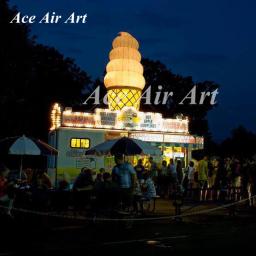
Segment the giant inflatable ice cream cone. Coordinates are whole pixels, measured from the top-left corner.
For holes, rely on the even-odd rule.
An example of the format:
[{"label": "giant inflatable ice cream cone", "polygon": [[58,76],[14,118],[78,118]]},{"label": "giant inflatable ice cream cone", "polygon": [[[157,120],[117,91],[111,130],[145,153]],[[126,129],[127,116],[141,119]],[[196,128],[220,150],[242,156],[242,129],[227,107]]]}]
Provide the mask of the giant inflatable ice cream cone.
[{"label": "giant inflatable ice cream cone", "polygon": [[109,57],[110,61],[107,65],[106,70],[107,72],[104,78],[104,83],[107,89],[108,93],[108,101],[109,109],[114,110],[120,110],[126,106],[132,106],[139,110],[140,102],[141,92],[145,85],[145,80],[143,76],[143,67],[140,62],[141,60],[141,56],[138,50],[139,44],[137,40],[133,36],[126,32],[120,32],[118,36],[114,39],[112,44],[113,48],[110,52]]}]

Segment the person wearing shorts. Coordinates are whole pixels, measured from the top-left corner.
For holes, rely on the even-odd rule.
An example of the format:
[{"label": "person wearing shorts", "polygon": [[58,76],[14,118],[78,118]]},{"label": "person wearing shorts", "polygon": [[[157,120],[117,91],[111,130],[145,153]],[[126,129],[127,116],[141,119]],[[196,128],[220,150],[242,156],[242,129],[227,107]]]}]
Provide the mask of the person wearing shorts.
[{"label": "person wearing shorts", "polygon": [[207,196],[208,180],[208,163],[206,155],[204,158],[199,161],[198,166],[198,182],[200,190],[200,201],[205,200],[206,200]]}]

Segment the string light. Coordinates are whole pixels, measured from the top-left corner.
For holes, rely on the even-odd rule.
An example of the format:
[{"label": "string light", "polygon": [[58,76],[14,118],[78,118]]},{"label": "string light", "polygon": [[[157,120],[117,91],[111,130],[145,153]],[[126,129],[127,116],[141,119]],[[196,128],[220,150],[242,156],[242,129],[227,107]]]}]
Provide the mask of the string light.
[{"label": "string light", "polygon": [[57,103],[55,103],[52,108],[51,115],[51,126],[50,130],[52,130],[56,129],[61,126],[61,108],[59,104]]}]

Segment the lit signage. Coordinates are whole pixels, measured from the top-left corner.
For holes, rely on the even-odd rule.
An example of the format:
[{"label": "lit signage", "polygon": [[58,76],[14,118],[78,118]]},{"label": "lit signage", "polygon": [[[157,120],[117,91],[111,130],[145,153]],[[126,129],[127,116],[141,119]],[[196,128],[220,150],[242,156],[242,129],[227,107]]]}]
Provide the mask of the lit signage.
[{"label": "lit signage", "polygon": [[141,140],[145,141],[154,142],[163,142],[163,134],[158,134],[142,133],[131,133],[129,137],[132,138]]},{"label": "lit signage", "polygon": [[180,143],[191,144],[196,143],[196,138],[194,136],[186,135],[177,135],[165,134],[164,137],[164,142],[175,143]]},{"label": "lit signage", "polygon": [[139,115],[140,112],[139,112],[133,108],[128,107],[124,107],[121,111],[118,112],[118,118],[117,127],[120,129],[138,129],[139,125],[141,121],[141,117]]},{"label": "lit signage", "polygon": [[158,131],[162,129],[162,125],[163,119],[161,114],[157,113],[146,113],[140,112],[141,114],[141,119],[140,126],[141,130],[158,130]]},{"label": "lit signage", "polygon": [[188,135],[179,135],[163,134],[137,133],[131,133],[129,137],[136,139],[139,139],[145,141],[155,142],[174,143],[192,144],[197,143],[196,137]]},{"label": "lit signage", "polygon": [[135,108],[131,107],[126,107],[121,110],[112,111],[108,109],[95,109],[95,113],[72,112],[71,108],[62,112],[62,126],[71,127],[96,128],[111,129],[139,130],[137,131],[160,131],[176,133],[188,133],[188,119],[164,119],[160,113],[144,112],[138,112]]},{"label": "lit signage", "polygon": [[95,127],[95,122],[94,115],[89,113],[76,112],[66,111],[65,111],[64,110],[62,119],[63,117],[62,123],[64,126],[75,127]]},{"label": "lit signage", "polygon": [[90,139],[86,138],[71,138],[70,143],[70,147],[72,148],[87,149],[90,147]]},{"label": "lit signage", "polygon": [[163,131],[174,132],[178,132],[176,133],[183,132],[188,132],[188,119],[181,119],[183,120],[177,119],[163,119],[163,126],[162,124]]},{"label": "lit signage", "polygon": [[202,144],[203,146],[204,142],[204,138],[202,137],[196,137],[196,143],[198,144]]},{"label": "lit signage", "polygon": [[172,154],[174,158],[178,158],[181,157],[182,158],[186,155],[182,152],[173,152],[173,154]]},{"label": "lit signage", "polygon": [[105,127],[114,127],[116,126],[117,114],[116,112],[110,111],[101,111],[100,109],[96,109],[95,118],[96,122],[96,126],[104,128]]}]

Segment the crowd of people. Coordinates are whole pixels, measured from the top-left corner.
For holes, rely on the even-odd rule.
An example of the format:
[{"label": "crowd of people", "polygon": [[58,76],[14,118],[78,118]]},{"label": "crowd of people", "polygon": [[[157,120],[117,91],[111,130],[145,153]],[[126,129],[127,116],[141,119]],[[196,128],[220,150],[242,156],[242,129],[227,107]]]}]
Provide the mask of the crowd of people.
[{"label": "crowd of people", "polygon": [[[90,170],[86,169],[86,172],[90,173],[90,178],[85,182],[81,182],[83,176],[87,176],[83,172],[79,175],[74,184],[74,190],[88,186],[88,180],[92,189],[93,185],[101,205],[108,202],[108,198],[117,202],[121,202],[126,206],[132,205],[136,210],[142,199],[151,202],[158,194],[160,197],[174,200],[178,194],[189,199],[201,201],[211,200],[234,201],[254,195],[256,186],[256,161],[248,159],[241,161],[234,157],[221,159],[216,157],[209,159],[205,156],[200,161],[190,161],[186,167],[183,161],[179,159],[175,160],[171,159],[169,161],[163,160],[160,165],[154,161],[152,156],[146,161],[140,158],[134,167],[121,156],[115,156],[116,164],[112,171],[112,174],[108,173],[102,168],[95,181],[93,181]],[[250,205],[255,205],[252,200]]]},{"label": "crowd of people", "polygon": [[255,194],[256,182],[256,161],[252,159],[248,159],[240,160],[236,157],[218,158],[209,159],[205,157],[199,161],[195,169],[195,173],[192,187],[199,187],[201,190],[200,199],[202,200],[211,199],[209,200],[219,199],[223,197],[229,200],[237,200],[248,197]]},{"label": "crowd of people", "polygon": [[91,197],[92,193],[96,197],[95,204],[95,210],[111,210],[119,209],[124,210],[143,211],[143,202],[150,204],[152,199],[156,198],[156,193],[155,182],[154,184],[152,173],[145,169],[140,160],[135,168],[128,162],[124,160],[123,156],[116,155],[115,158],[115,165],[111,173],[106,172],[102,167],[97,175],[95,180],[93,180],[92,170],[85,168],[82,169],[80,174],[76,179],[73,185],[73,191],[78,195],[74,197],[75,204],[79,205],[83,204],[86,198]]},{"label": "crowd of people", "polygon": [[29,195],[29,200],[34,208],[41,209],[46,208],[46,204],[47,191],[52,188],[52,184],[49,177],[46,172],[46,171],[39,169],[34,170],[29,168],[21,171],[10,171],[5,165],[1,164],[0,167],[0,206],[3,206],[4,211],[9,215],[11,215],[11,210],[15,201],[17,207],[19,203],[23,206],[26,201],[24,197],[25,193],[28,197]]},{"label": "crowd of people", "polygon": [[[157,191],[162,197],[171,197],[174,191],[181,190],[184,192],[184,196],[192,198],[196,200],[218,200],[222,199],[229,200],[237,200],[241,198],[245,198],[256,194],[256,161],[252,159],[239,160],[238,158],[234,157],[221,158],[217,157],[209,158],[206,156],[200,160],[189,161],[188,166],[184,166],[184,163],[178,159],[175,161],[171,158],[168,164],[164,159],[160,167],[153,163],[150,170],[152,171]],[[149,162],[153,162],[152,157]],[[144,169],[141,165],[139,169]]]},{"label": "crowd of people", "polygon": [[[163,198],[174,200],[178,195],[183,197],[201,201],[208,200],[238,200],[242,198],[247,198],[256,193],[256,161],[252,159],[247,159],[242,161],[234,157],[221,159],[216,157],[211,159],[205,157],[198,161],[190,161],[186,167],[183,161],[178,159],[163,160],[160,164],[155,162],[152,156],[147,159],[139,159],[134,167],[123,156],[115,155],[115,165],[111,172],[106,172],[104,168],[101,168],[95,178],[93,171],[87,168],[83,168],[75,180],[71,189],[69,184],[66,180],[59,181],[58,187],[54,189],[56,195],[62,195],[68,192],[72,191],[72,197],[68,199],[61,197],[55,197],[54,202],[59,205],[63,204],[67,206],[71,203],[75,209],[83,209],[88,206],[97,211],[103,210],[127,209],[139,212],[145,208],[145,204],[149,207],[152,202],[158,195]],[[28,169],[21,172],[18,177],[13,178],[6,166],[0,165],[0,204],[6,206],[6,212],[9,213],[17,196],[14,189],[28,188],[30,199],[33,203],[33,207],[42,210],[47,207],[49,197],[48,192],[53,188],[50,179],[45,171]],[[252,200],[251,205],[255,205]]]}]

